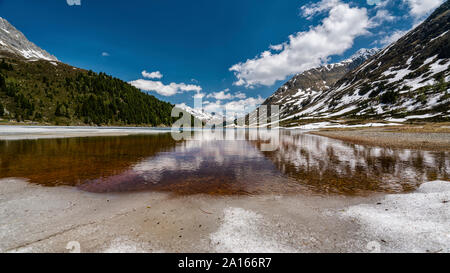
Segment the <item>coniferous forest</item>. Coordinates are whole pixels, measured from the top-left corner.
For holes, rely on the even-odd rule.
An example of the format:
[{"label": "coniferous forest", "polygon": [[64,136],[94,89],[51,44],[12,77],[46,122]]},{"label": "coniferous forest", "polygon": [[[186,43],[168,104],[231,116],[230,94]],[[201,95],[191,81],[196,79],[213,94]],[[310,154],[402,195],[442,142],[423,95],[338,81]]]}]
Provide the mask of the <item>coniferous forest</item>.
[{"label": "coniferous forest", "polygon": [[97,73],[80,69],[61,63],[43,61],[27,62],[13,58],[8,58],[0,60],[0,116],[3,120],[26,121],[32,121],[42,124],[69,125],[126,125],[167,126],[172,124],[177,119],[171,117],[172,104],[161,101],[154,97],[143,92],[123,81],[103,73]]}]

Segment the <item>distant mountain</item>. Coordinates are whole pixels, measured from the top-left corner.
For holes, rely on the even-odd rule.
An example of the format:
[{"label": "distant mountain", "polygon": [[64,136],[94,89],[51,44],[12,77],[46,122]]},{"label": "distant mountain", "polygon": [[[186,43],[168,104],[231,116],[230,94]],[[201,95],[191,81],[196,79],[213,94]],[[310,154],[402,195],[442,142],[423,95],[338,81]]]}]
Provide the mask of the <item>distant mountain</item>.
[{"label": "distant mountain", "polygon": [[297,112],[304,107],[313,101],[319,96],[331,89],[338,80],[342,78],[345,74],[354,69],[363,63],[369,58],[377,53],[378,49],[361,49],[350,58],[341,62],[327,65],[312,69],[296,75],[291,79],[280,87],[277,91],[264,102],[263,105],[280,105],[281,107],[280,111],[281,117],[285,117]]},{"label": "distant mountain", "polygon": [[216,113],[213,114],[205,111],[203,109],[199,110],[200,109],[195,109],[184,104],[179,104],[181,105],[175,105],[179,108],[185,111],[190,114],[195,118],[205,123],[214,124],[223,123],[224,119],[223,116],[220,115]]},{"label": "distant mountain", "polygon": [[[330,82],[322,83],[329,78],[319,77],[311,78],[307,72],[295,77],[272,96],[266,103],[282,104],[284,122],[284,126],[292,126],[305,122],[308,118],[313,120],[344,118],[355,119],[395,119],[403,121],[413,119],[450,120],[450,96],[449,91],[450,67],[450,3],[448,0],[440,7],[425,21],[396,42],[382,50],[355,69],[345,74],[338,80],[339,75],[332,77],[330,81],[336,81],[334,85]],[[313,70],[316,74],[320,74],[323,69]],[[298,80],[304,81],[308,84],[299,85]],[[283,89],[289,92],[289,96],[284,96]]]},{"label": "distant mountain", "polygon": [[31,121],[46,124],[69,125],[121,125],[170,126],[177,118],[170,117],[173,105],[159,100],[153,96],[144,93],[122,80],[109,76],[104,73],[95,73],[58,62],[56,58],[27,40],[25,36],[8,23],[5,19],[0,19],[0,120],[21,121]]},{"label": "distant mountain", "polygon": [[44,50],[38,47],[33,43],[28,40],[24,35],[13,26],[5,19],[0,17],[0,56],[6,52],[28,60],[39,60],[58,61],[58,59]]}]

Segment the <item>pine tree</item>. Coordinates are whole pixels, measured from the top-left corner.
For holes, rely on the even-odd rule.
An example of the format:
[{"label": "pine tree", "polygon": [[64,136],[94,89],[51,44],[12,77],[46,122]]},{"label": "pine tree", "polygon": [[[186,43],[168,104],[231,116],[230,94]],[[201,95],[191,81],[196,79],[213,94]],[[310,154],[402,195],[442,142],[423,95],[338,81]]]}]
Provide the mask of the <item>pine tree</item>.
[{"label": "pine tree", "polygon": [[6,88],[6,82],[4,77],[1,73],[0,76],[0,90],[5,90]]}]

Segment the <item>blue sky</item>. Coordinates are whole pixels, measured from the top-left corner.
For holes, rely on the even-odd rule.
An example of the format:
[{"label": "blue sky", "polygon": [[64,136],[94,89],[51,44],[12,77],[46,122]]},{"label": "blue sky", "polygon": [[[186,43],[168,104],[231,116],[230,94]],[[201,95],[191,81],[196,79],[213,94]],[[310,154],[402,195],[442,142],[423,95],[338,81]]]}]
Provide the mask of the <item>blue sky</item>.
[{"label": "blue sky", "polygon": [[292,75],[324,63],[336,62],[349,57],[360,48],[383,47],[422,20],[444,0],[372,0],[362,1],[328,0],[317,1],[285,0],[278,1],[270,0],[150,0],[146,1],[100,0],[0,0],[0,16],[8,20],[33,42],[57,57],[60,61],[79,67],[107,73],[132,83],[161,99],[176,104],[185,103],[193,107],[193,95],[202,96],[211,111],[219,106],[230,105],[238,111],[243,104],[258,103],[270,95]]}]

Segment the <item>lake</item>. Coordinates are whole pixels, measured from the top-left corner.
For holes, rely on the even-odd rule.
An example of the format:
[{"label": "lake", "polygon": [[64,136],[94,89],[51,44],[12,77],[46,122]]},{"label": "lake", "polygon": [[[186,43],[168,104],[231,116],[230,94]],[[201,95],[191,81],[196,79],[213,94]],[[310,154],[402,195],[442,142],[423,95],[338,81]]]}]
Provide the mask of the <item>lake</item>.
[{"label": "lake", "polygon": [[450,156],[448,152],[395,149],[358,145],[319,136],[311,135],[299,130],[280,130],[276,147],[272,150],[263,149],[262,145],[267,144],[267,137],[255,130],[228,130],[225,139],[218,139],[216,134],[206,130],[192,132],[192,140],[174,140],[170,133],[140,134],[135,135],[13,140],[0,140],[0,178],[14,177],[25,178],[31,183],[47,186],[72,186],[84,191],[97,193],[143,191],[157,191],[168,192],[178,195],[206,194],[215,195],[251,195],[268,193],[285,194],[297,193],[363,195],[378,192],[398,193],[412,191],[424,182],[438,179],[449,180]]}]

